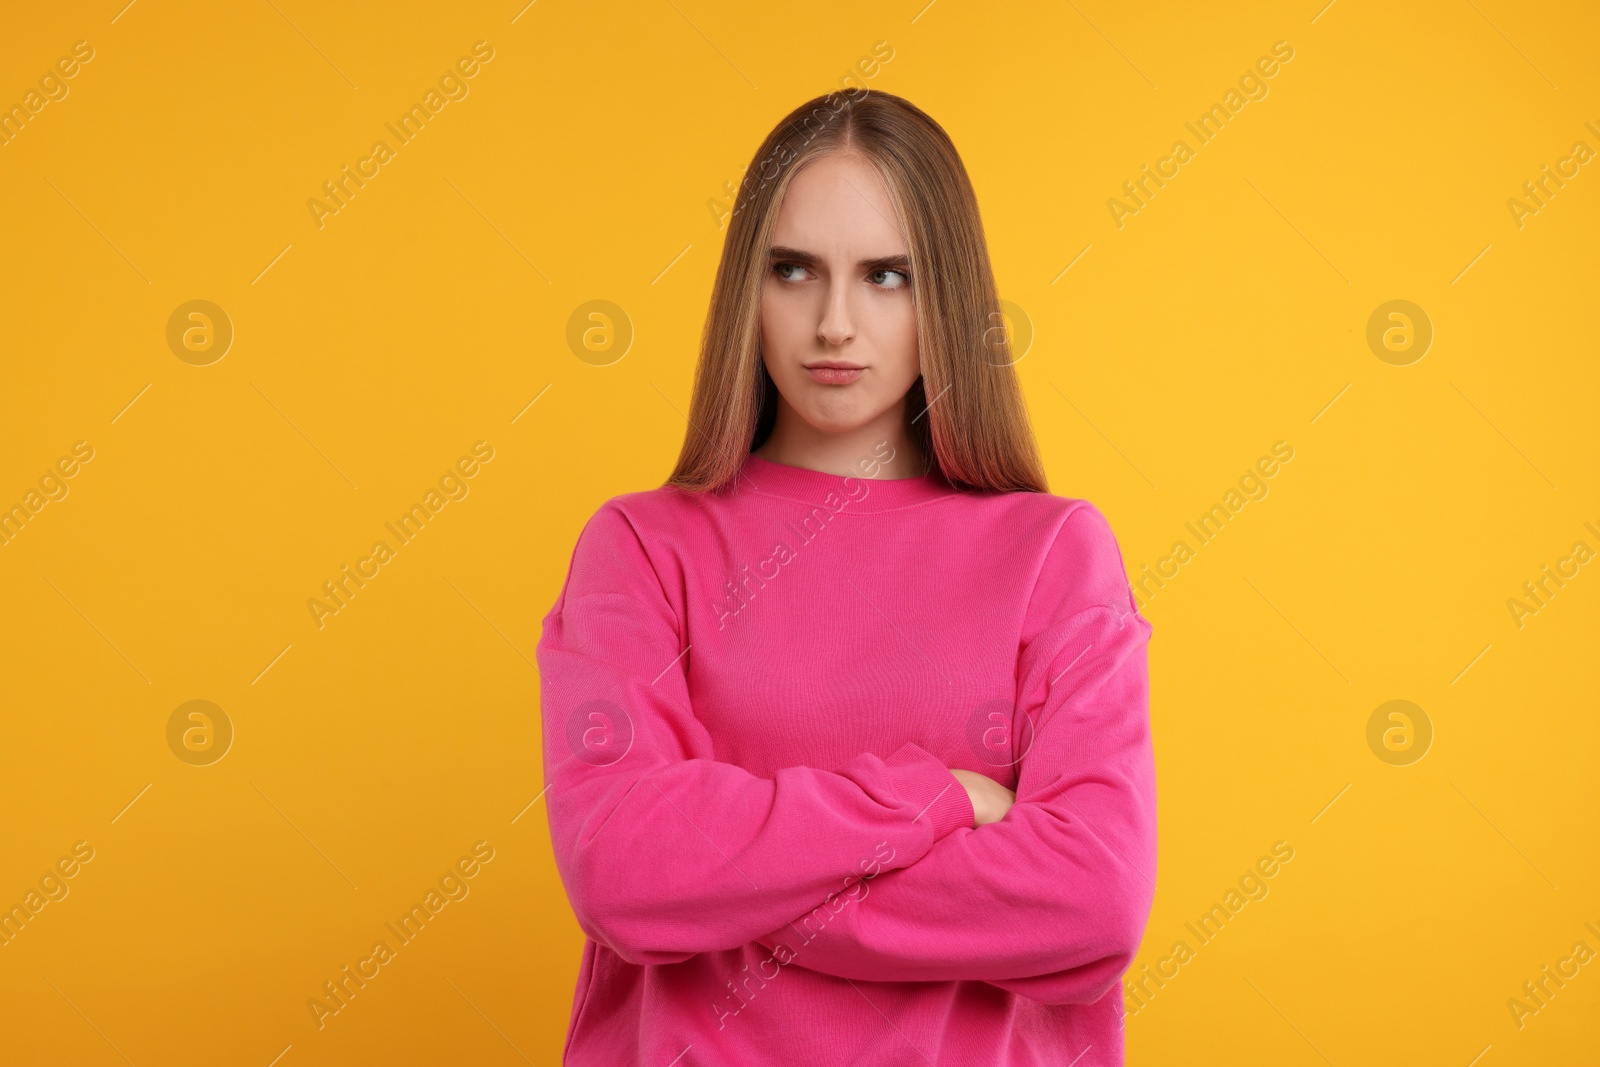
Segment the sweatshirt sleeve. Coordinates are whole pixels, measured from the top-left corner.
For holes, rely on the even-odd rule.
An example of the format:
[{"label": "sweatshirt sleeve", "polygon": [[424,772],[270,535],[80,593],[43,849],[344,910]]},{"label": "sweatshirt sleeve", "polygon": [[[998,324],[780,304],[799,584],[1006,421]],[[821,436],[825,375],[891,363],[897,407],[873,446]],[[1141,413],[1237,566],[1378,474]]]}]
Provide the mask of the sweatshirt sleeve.
[{"label": "sweatshirt sleeve", "polygon": [[803,967],[844,978],[889,981],[979,980],[1052,1004],[1095,1002],[1115,985],[1137,952],[1153,899],[1156,856],[1155,785],[1148,710],[1147,642],[1152,629],[1133,603],[1119,548],[1104,517],[1088,502],[1081,502],[1062,519],[1030,597],[1019,648],[1016,703],[1011,734],[1020,763],[1015,804],[997,823],[957,830],[909,866],[869,876],[849,905],[819,906],[756,940]]},{"label": "sweatshirt sleeve", "polygon": [[941,760],[912,742],[883,757],[866,752],[835,772],[794,765],[765,778],[714,758],[711,738],[691,707],[685,665],[692,652],[682,644],[679,622],[633,523],[614,497],[589,520],[579,537],[561,593],[543,622],[538,658],[547,810],[555,861],[579,925],[588,936],[634,964],[677,963],[698,953],[739,947],[797,914],[814,901],[862,876],[866,857],[888,853],[896,864],[916,862],[940,839],[975,820],[969,795]]}]

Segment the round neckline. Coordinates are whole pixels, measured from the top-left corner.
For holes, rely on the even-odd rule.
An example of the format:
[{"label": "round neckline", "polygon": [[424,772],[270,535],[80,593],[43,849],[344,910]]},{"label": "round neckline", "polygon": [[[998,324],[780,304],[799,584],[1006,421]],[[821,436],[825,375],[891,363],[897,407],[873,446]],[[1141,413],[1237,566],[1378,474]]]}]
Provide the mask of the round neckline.
[{"label": "round neckline", "polygon": [[925,475],[909,478],[889,479],[837,474],[773,462],[752,452],[747,454],[736,481],[763,494],[818,505],[832,492],[843,501],[841,513],[876,513],[913,506],[960,493],[935,468]]}]

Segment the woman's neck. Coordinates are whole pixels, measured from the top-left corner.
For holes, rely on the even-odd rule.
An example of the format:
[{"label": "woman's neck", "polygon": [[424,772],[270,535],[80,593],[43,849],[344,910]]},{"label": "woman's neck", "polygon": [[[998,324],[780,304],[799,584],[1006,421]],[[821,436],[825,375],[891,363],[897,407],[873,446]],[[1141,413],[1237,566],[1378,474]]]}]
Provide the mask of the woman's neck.
[{"label": "woman's neck", "polygon": [[753,453],[771,462],[834,474],[894,480],[924,476],[928,469],[927,460],[904,427],[904,408],[903,403],[873,422],[853,430],[836,433],[821,431],[799,419],[793,412],[779,411],[772,433]]}]

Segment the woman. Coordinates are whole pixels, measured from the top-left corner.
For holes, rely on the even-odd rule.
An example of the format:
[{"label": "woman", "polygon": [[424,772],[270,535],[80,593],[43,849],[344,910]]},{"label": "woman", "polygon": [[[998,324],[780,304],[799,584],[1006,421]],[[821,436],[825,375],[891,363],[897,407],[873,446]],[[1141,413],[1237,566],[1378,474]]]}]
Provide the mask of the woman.
[{"label": "woman", "polygon": [[682,455],[665,486],[610,498],[585,525],[539,645],[548,813],[556,862],[586,940],[563,1061],[571,1065],[1122,1064],[1120,977],[1135,955],[1154,894],[1155,778],[1148,723],[1146,647],[1151,625],[1135,610],[1115,536],[1093,504],[1048,493],[1023,406],[971,185],[944,130],[903,98],[869,91],[811,100],[769,134],[740,189],[717,274]]}]

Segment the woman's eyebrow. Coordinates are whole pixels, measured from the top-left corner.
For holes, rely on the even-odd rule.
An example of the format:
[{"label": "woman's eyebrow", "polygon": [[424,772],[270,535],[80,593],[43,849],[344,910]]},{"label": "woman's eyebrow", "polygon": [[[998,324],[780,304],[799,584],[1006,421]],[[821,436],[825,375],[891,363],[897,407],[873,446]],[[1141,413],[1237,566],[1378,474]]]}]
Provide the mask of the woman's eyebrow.
[{"label": "woman's eyebrow", "polygon": [[[784,246],[773,246],[769,253],[769,262],[784,261],[811,267],[819,265],[820,259],[812,253]],[[910,261],[907,255],[903,253],[859,261],[857,265],[862,270],[870,271],[896,269],[906,269],[910,267]]]}]

